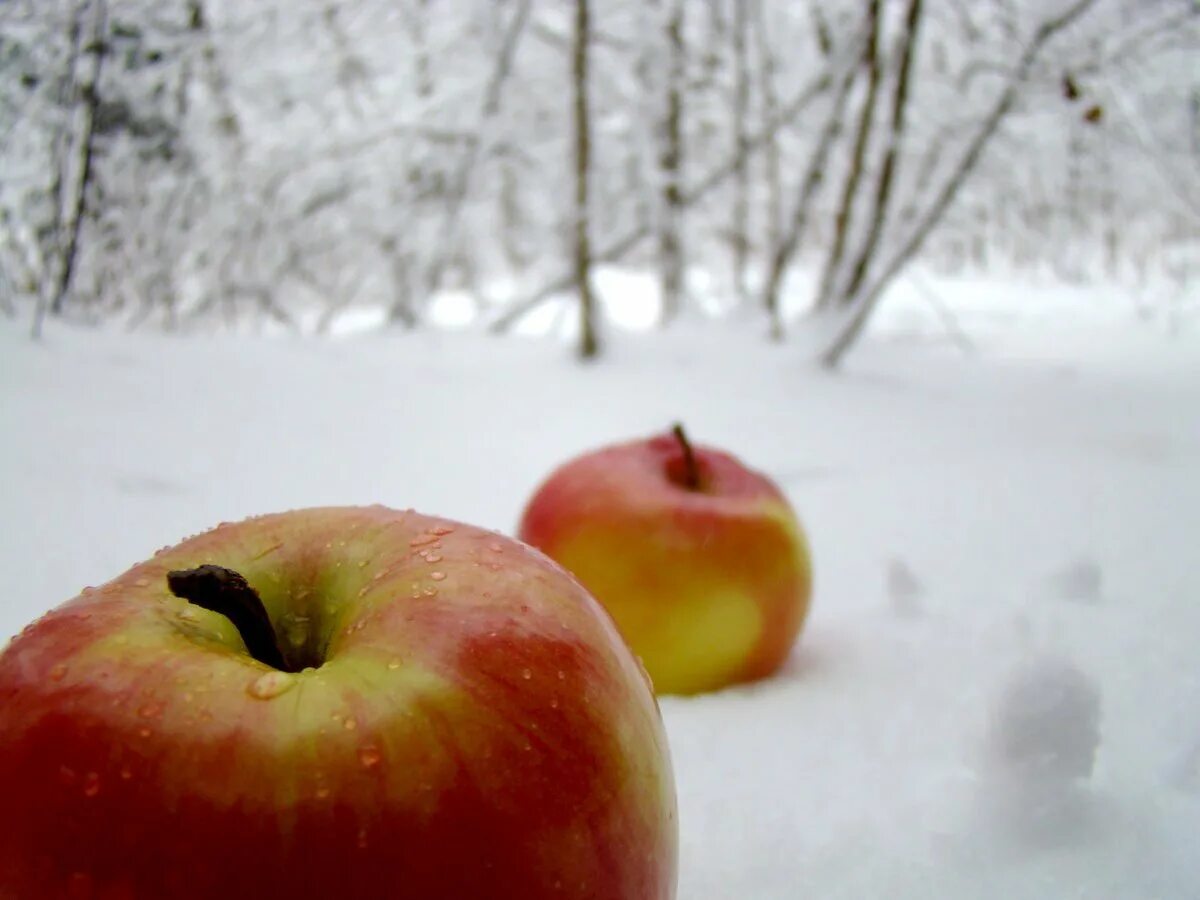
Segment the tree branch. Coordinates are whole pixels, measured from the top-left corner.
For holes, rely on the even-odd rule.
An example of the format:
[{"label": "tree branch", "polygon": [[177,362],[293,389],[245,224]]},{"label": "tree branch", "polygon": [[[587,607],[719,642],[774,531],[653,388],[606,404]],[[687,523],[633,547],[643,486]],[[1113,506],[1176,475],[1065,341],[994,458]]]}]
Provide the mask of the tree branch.
[{"label": "tree branch", "polygon": [[845,325],[821,358],[822,363],[829,368],[835,368],[860,334],[884,291],[920,249],[977,166],[985,149],[1014,105],[1033,67],[1049,41],[1084,15],[1096,4],[1097,0],[1077,0],[1062,13],[1042,23],[1027,44],[1017,68],[922,218],[876,278],[863,289],[852,307]]},{"label": "tree branch", "polygon": [[[745,143],[745,152],[752,154],[769,144],[779,131],[791,124],[820,96],[835,82],[835,70],[825,71],[802,89],[779,113],[777,117],[762,128]],[[505,311],[488,326],[488,331],[494,334],[503,334],[518,321],[545,302],[569,289],[574,281],[572,273],[564,273],[556,277]],[[593,261],[614,262],[624,257],[653,233],[648,224],[641,223],[593,254]],[[685,206],[696,203],[722,184],[737,170],[737,157],[718,165],[689,189],[683,192],[682,201]]]}]

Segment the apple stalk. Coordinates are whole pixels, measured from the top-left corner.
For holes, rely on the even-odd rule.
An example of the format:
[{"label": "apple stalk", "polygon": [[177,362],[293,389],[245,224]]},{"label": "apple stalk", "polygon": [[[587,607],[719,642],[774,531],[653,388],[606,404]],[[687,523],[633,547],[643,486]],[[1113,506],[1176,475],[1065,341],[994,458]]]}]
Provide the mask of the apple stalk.
[{"label": "apple stalk", "polygon": [[697,491],[701,490],[701,481],[699,469],[693,447],[688,438],[681,423],[676,423],[673,427],[672,432],[679,444],[683,453],[684,465],[683,484],[688,490]]},{"label": "apple stalk", "polygon": [[190,569],[169,571],[167,575],[168,586],[174,595],[204,609],[221,614],[230,620],[239,633],[250,655],[255,659],[275,669],[283,671],[299,671],[287,664],[278,645],[272,624],[260,597],[240,573],[224,567],[209,564]]}]

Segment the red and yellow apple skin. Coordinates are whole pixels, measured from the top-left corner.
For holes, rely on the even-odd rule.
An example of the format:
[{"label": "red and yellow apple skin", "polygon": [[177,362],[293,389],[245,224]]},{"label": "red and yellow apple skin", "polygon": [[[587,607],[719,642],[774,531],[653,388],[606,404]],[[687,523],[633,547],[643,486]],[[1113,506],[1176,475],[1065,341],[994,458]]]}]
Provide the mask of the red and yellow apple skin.
[{"label": "red and yellow apple skin", "polygon": [[622,633],[646,667],[659,693],[694,694],[772,675],[787,658],[807,616],[811,592],[811,565],[804,533],[786,498],[768,478],[749,469],[731,455],[704,446],[693,449],[699,486],[687,486],[687,455],[680,439],[672,434],[602,448],[574,459],[554,472],[530,500],[519,527],[519,536],[568,568],[611,613]]},{"label": "red and yellow apple skin", "polygon": [[[169,548],[103,587],[89,589],[28,627],[0,654],[0,789],[6,825],[0,832],[0,900],[176,900],[265,897],[412,900],[584,898],[591,900],[671,900],[676,893],[677,811],[667,747],[653,692],[607,615],[575,580],[536,550],[468,525],[375,507],[306,510],[228,524]],[[260,594],[286,655],[325,662],[293,674],[272,669],[248,656],[232,622],[169,593],[166,572],[209,562],[238,570]]]}]

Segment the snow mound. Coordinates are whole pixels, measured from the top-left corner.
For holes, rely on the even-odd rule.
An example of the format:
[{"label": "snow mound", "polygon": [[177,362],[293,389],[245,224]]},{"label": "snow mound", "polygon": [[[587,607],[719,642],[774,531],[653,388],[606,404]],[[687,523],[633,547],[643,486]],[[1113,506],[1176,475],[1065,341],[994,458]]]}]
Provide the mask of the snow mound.
[{"label": "snow mound", "polygon": [[1055,656],[1044,656],[1021,665],[1004,686],[993,710],[989,738],[989,758],[995,773],[1024,778],[1041,784],[1086,779],[1091,776],[1100,742],[1101,693],[1097,682],[1069,660]]}]

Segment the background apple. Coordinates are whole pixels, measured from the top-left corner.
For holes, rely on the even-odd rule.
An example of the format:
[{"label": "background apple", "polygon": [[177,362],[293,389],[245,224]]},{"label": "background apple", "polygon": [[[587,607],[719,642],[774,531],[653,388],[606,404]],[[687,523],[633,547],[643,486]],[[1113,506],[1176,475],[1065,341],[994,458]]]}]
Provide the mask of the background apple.
[{"label": "background apple", "polygon": [[[110,583],[82,594],[25,629],[0,656],[0,899],[75,897],[153,900],[224,897],[342,898],[671,900],[675,891],[677,828],[673,783],[661,721],[647,680],[605,613],[573,578],[532,548],[475,527],[376,507],[305,510],[227,524],[164,551]],[[253,591],[259,593],[279,669],[253,658],[230,618],[201,606],[231,604],[244,631],[254,634]],[[237,574],[193,570],[208,563],[226,567]]]},{"label": "background apple", "polygon": [[626,640],[641,658],[659,692],[687,694],[710,690],[772,674],[784,662],[805,620],[811,593],[810,557],[802,529],[785,497],[767,477],[750,470],[731,455],[706,447],[692,448],[679,425],[673,433],[596,450],[564,464],[539,488],[525,510],[518,533],[521,539],[539,548],[573,572],[613,616]]}]

